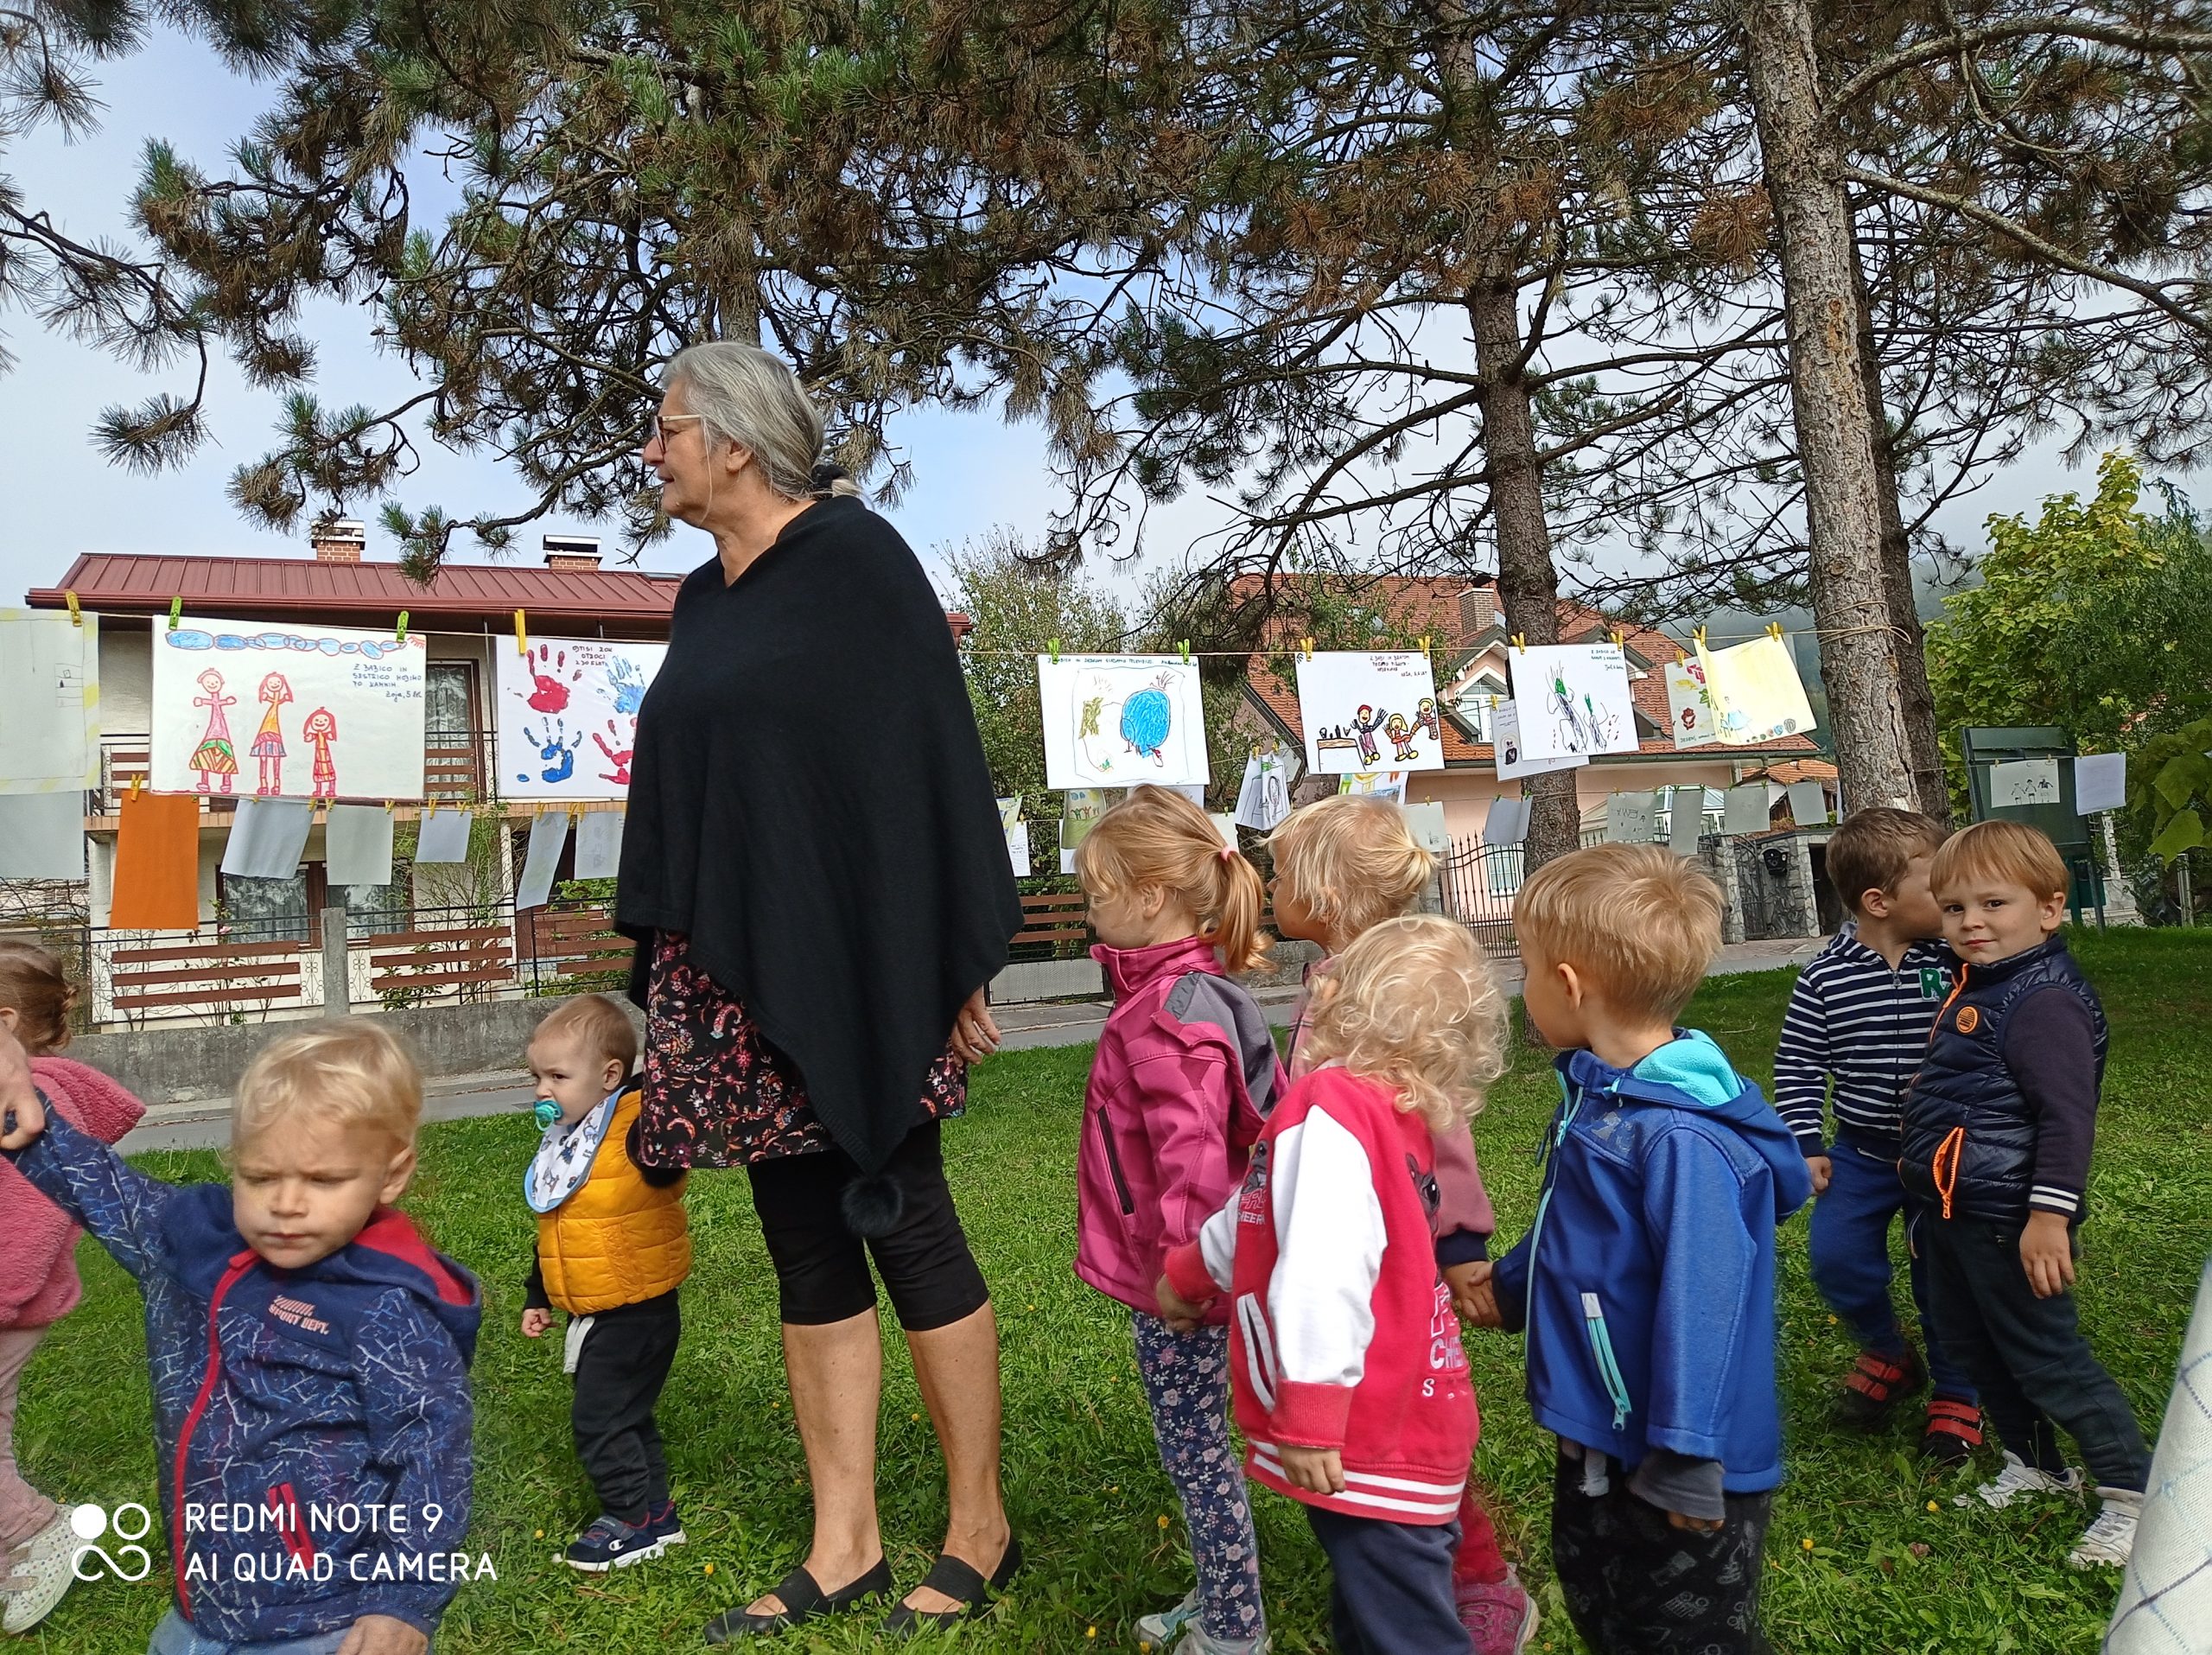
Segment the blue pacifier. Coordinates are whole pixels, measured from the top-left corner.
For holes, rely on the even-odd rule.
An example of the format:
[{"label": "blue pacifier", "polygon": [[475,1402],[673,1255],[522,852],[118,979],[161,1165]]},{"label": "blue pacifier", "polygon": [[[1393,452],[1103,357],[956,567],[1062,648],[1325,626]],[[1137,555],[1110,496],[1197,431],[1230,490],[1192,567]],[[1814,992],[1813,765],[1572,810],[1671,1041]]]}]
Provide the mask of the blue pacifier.
[{"label": "blue pacifier", "polygon": [[535,1120],[541,1130],[550,1129],[559,1119],[561,1111],[558,1104],[550,1099],[541,1099],[536,1103],[533,1112]]}]

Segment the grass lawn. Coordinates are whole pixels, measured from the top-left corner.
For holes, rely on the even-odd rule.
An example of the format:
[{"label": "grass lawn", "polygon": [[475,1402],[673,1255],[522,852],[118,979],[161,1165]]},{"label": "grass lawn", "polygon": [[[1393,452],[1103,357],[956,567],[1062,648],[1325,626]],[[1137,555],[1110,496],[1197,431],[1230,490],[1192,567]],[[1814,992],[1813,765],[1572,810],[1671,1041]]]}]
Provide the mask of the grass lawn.
[{"label": "grass lawn", "polygon": [[[499,1579],[465,1588],[439,1639],[441,1655],[687,1648],[713,1614],[769,1586],[804,1550],[809,1506],[780,1365],[772,1278],[740,1175],[702,1174],[689,1197],[700,1263],[685,1293],[686,1337],[660,1416],[691,1544],[659,1561],[594,1582],[556,1562],[557,1549],[596,1509],[570,1450],[558,1338],[528,1342],[516,1330],[532,1231],[516,1186],[537,1134],[521,1116],[432,1126],[409,1206],[441,1245],[482,1274],[490,1303],[477,1365],[476,1514],[469,1549],[492,1554]],[[1071,1274],[1077,1111],[1089,1049],[1007,1053],[977,1071],[969,1117],[946,1135],[954,1184],[1001,1317],[1007,1400],[1007,1484],[1030,1565],[992,1619],[957,1634],[964,1648],[1005,1652],[1131,1646],[1133,1619],[1179,1596],[1190,1577],[1171,1493],[1155,1459],[1123,1313]],[[1827,1394],[1853,1353],[1808,1285],[1802,1216],[1783,1234],[1781,1334],[1790,1465],[1770,1539],[1766,1626],[1782,1652],[2078,1651],[2094,1647],[2116,1591],[2116,1575],[2073,1575],[2062,1562],[2083,1516],[2062,1502],[2001,1513],[1952,1507],[1970,1477],[1931,1480],[1913,1462],[1914,1423],[1878,1440],[1840,1435],[1824,1423]],[[2113,1038],[2078,1291],[2092,1341],[2155,1432],[2212,1219],[2212,933],[2164,932],[2082,937],[2078,948],[2112,1015]],[[82,1251],[86,1299],[43,1346],[25,1381],[17,1447],[35,1483],[67,1499],[154,1504],[155,1478],[137,1295],[129,1280],[88,1242]],[[1469,1336],[1484,1413],[1479,1467],[1547,1609],[1542,1650],[1580,1648],[1555,1602],[1546,1560],[1550,1442],[1532,1426],[1521,1397],[1517,1340]],[[880,1490],[891,1559],[903,1585],[924,1574],[944,1523],[940,1468],[902,1346],[887,1365]],[[1535,1145],[1556,1096],[1544,1053],[1524,1048],[1475,1129],[1506,1239],[1519,1236],[1534,1211]],[[1256,1495],[1271,1620],[1281,1651],[1325,1649],[1325,1565],[1290,1502]],[[21,1646],[60,1655],[137,1655],[164,1606],[166,1558],[147,1582],[83,1585]],[[1790,977],[1771,973],[1713,980],[1689,1014],[1764,1085]],[[874,1646],[870,1619],[777,1646],[840,1651]],[[148,1168],[174,1180],[218,1178],[213,1155],[146,1156]]]}]

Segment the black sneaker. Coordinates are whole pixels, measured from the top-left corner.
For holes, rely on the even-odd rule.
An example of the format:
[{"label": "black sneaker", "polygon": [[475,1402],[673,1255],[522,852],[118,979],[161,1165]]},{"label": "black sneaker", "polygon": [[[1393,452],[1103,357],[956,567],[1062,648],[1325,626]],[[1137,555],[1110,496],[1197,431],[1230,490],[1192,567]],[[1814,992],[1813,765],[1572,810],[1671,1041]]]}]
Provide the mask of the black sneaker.
[{"label": "black sneaker", "polygon": [[658,1509],[649,1509],[645,1531],[654,1537],[664,1548],[685,1544],[688,1539],[672,1499],[665,1502]]},{"label": "black sneaker", "polygon": [[602,1514],[568,1547],[564,1556],[569,1565],[583,1572],[602,1573],[634,1564],[661,1555],[668,1543],[648,1528],[634,1527],[609,1514]]},{"label": "black sneaker", "polygon": [[1845,1380],[1834,1412],[1838,1424],[1870,1432],[1884,1425],[1899,1405],[1917,1393],[1927,1382],[1926,1372],[1917,1352],[1908,1345],[1901,1359],[1890,1358],[1872,1351],[1862,1351]]}]

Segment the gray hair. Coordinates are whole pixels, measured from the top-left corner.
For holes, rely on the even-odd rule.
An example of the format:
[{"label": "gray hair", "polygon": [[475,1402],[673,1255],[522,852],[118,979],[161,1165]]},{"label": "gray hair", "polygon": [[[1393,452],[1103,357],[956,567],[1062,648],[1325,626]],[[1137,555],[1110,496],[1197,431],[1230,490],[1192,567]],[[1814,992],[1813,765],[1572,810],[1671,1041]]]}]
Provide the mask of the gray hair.
[{"label": "gray hair", "polygon": [[690,346],[673,357],[664,377],[665,388],[684,387],[690,412],[700,417],[703,432],[714,441],[732,442],[746,449],[760,467],[763,478],[777,493],[795,500],[860,494],[858,487],[842,470],[821,463],[824,431],[824,417],[785,362],[753,345],[720,340]]}]

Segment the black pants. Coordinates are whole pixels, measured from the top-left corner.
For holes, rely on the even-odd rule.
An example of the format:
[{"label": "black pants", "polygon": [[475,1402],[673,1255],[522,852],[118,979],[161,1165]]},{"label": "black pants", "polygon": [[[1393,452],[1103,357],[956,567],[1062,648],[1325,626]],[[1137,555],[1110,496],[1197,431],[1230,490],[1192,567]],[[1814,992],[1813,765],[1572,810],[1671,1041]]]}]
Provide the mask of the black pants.
[{"label": "black pants", "polygon": [[2096,1485],[2141,1493],[2146,1485],[2151,1459],[2127,1398],[2092,1353],[2079,1327],[2075,1301],[2070,1291],[2045,1300],[2034,1295],[2018,1251],[2023,1226],[1929,1215],[1916,1230],[1928,1253],[1932,1304],[1948,1351],[1974,1379],[1985,1410],[2005,1448],[2031,1467],[2055,1473],[2065,1467],[2055,1431],[2062,1429],[2075,1438]]},{"label": "black pants", "polygon": [[655,1298],[598,1314],[582,1344],[575,1374],[571,1417],[576,1451],[607,1512],[634,1525],[670,1499],[667,1467],[653,1410],[670,1371],[682,1334],[679,1295],[674,1290]]},{"label": "black pants", "polygon": [[1665,1512],[1630,1492],[1627,1476],[1614,1465],[1604,1494],[1584,1493],[1584,1466],[1562,1455],[1555,1474],[1552,1532],[1554,1571],[1576,1631],[1598,1655],[1768,1655],[1770,1648],[1758,1625],[1758,1600],[1771,1497],[1767,1493],[1726,1496],[1723,1527],[1711,1531],[1675,1529]]},{"label": "black pants", "polygon": [[755,1207],[778,1277],[782,1321],[793,1325],[827,1325],[874,1309],[878,1292],[868,1263],[871,1252],[903,1329],[922,1333],[960,1321],[988,1302],[988,1292],[966,1240],[944,1177],[938,1122],[916,1126],[883,1168],[883,1177],[897,1187],[896,1216],[887,1232],[863,1239],[849,1226],[843,1204],[847,1188],[861,1176],[852,1159],[836,1148],[753,1163],[747,1168]]},{"label": "black pants", "polygon": [[1332,1566],[1332,1638],[1340,1655],[1466,1655],[1469,1637],[1454,1608],[1451,1570],[1459,1534],[1459,1524],[1421,1525],[1351,1516],[1307,1505],[1305,1513]]}]

